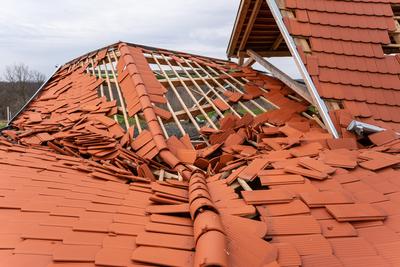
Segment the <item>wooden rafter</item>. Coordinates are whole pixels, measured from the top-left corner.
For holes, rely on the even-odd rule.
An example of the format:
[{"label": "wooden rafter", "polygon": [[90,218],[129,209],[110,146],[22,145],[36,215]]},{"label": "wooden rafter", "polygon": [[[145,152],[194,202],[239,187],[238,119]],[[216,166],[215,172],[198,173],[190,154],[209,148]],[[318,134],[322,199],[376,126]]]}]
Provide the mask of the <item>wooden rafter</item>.
[{"label": "wooden rafter", "polygon": [[[226,75],[242,87],[244,87],[244,83],[241,82],[237,79],[228,73],[222,70],[222,74]],[[266,109],[255,101],[253,100],[251,100],[249,101],[260,109],[264,112],[268,110]],[[244,93],[242,90],[235,86],[227,80],[226,82],[238,92],[243,93]],[[260,96],[260,100],[261,99],[269,105],[272,103],[262,96]],[[258,88],[266,93],[268,92],[261,87]],[[277,106],[273,104],[272,104],[275,108]],[[249,82],[248,80],[247,82]]]},{"label": "wooden rafter", "polygon": [[239,52],[243,51],[246,45],[248,39],[252,30],[253,26],[258,14],[263,0],[256,0],[252,11],[248,22],[243,36],[238,49]]},{"label": "wooden rafter", "polygon": [[[196,116],[202,113],[199,108],[200,107],[191,107],[193,108],[188,108],[188,109],[192,115]],[[180,119],[187,117],[186,111],[184,110],[178,110],[180,111],[175,111],[175,115]],[[212,111],[213,107],[209,104],[206,104],[201,106],[202,109],[207,112]]]},{"label": "wooden rafter", "polygon": [[[126,107],[122,93],[120,88],[118,82],[115,82],[115,84],[118,96],[122,110],[123,115],[126,128],[127,129],[130,127]],[[116,73],[114,68],[112,59],[110,55],[108,53],[107,56],[108,62],[110,65],[111,71],[114,78],[116,77]],[[106,75],[107,78],[108,76],[108,71]]]},{"label": "wooden rafter", "polygon": [[[177,62],[182,69],[186,72],[190,79],[192,79],[193,83],[198,90],[202,95],[202,99],[201,97],[198,101],[200,104],[203,100],[204,101],[211,105],[216,113],[221,117],[223,118],[224,116],[222,112],[216,107],[212,100],[209,96],[209,93],[213,91],[210,89],[206,92],[204,92],[197,82],[195,82],[193,78],[186,70],[181,64],[182,63]],[[182,57],[181,60],[183,60],[184,61]]]},{"label": "wooden rafter", "polygon": [[236,49],[237,43],[238,40],[240,36],[240,32],[244,24],[245,20],[245,16],[239,16],[239,14],[244,13],[246,13],[249,8],[250,4],[251,1],[240,1],[240,5],[237,17],[234,26],[231,37],[229,43],[227,51],[228,54],[232,54],[235,49]]},{"label": "wooden rafter", "polygon": [[307,89],[307,87],[299,83],[294,80],[289,76],[288,75],[277,68],[272,64],[252,50],[248,49],[250,50],[247,50],[248,55],[254,59],[254,60],[265,68],[273,74],[273,76],[277,78],[287,85],[290,88],[294,91],[311,104],[314,104],[310,95]]},{"label": "wooden rafter", "polygon": [[[220,95],[214,87],[209,84],[210,83],[203,78],[202,78],[203,80],[211,91],[214,93],[217,98],[221,99],[221,101],[228,105],[231,112],[240,117],[241,117],[239,113],[227,103],[225,99]],[[194,62],[195,65],[201,69],[199,70],[201,70],[208,75],[208,77],[212,79],[215,84],[215,82],[219,83],[210,75],[196,62]],[[195,72],[197,76],[198,75],[200,76],[199,72],[186,60],[185,59],[186,64],[192,68]]]},{"label": "wooden rafter", "polygon": [[255,62],[255,60],[254,59],[249,57],[243,64],[243,67],[251,67]]},{"label": "wooden rafter", "polygon": [[[114,96],[112,90],[111,82],[110,79],[109,74],[105,60],[103,60],[102,63],[103,67],[104,65],[106,80],[109,93],[110,99],[112,101],[114,100]],[[114,120],[118,122],[117,115],[114,115]],[[126,129],[127,128],[130,126],[126,125]],[[100,72],[100,69],[97,70]]]},{"label": "wooden rafter", "polygon": [[172,66],[166,57],[162,54],[162,58],[163,58],[174,73],[180,80],[182,85],[195,104],[199,109],[205,118],[211,126],[215,129],[217,129],[217,127],[214,123],[209,117],[207,113],[207,112],[204,111],[201,105],[200,105],[195,97],[184,81],[182,81],[180,77],[176,71]]},{"label": "wooden rafter", "polygon": [[275,40],[270,50],[277,50],[277,49],[281,44],[283,40],[283,38],[282,34],[279,34],[277,38]]},{"label": "wooden rafter", "polygon": [[[184,101],[178,92],[174,84],[170,83],[169,82],[170,87],[174,93],[182,107],[186,112],[188,117],[193,124],[196,128],[198,130],[200,130],[200,126],[198,124],[196,120],[190,112]],[[152,54],[153,58],[158,66],[160,71],[161,71],[166,79],[169,80],[169,78],[166,72],[165,71],[161,66],[157,58],[154,54]]]}]

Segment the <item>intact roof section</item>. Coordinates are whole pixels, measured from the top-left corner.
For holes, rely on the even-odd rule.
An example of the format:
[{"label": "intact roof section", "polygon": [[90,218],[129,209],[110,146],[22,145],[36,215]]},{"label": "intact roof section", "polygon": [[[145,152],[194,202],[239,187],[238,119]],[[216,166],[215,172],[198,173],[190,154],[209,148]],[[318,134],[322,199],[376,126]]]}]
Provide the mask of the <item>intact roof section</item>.
[{"label": "intact roof section", "polygon": [[392,5],[399,2],[375,1],[354,2],[344,1],[320,1],[314,5],[307,1],[295,1],[287,0],[284,9],[293,10],[295,17],[286,17],[284,20],[292,36],[307,40],[309,47],[297,47],[303,56],[303,60],[319,91],[322,98],[333,100],[338,100],[341,108],[346,108],[354,115],[365,121],[385,126],[385,121],[388,127],[399,129],[400,93],[400,83],[399,74],[400,70],[399,55],[386,53],[398,51],[394,50],[388,51],[387,48],[397,36],[391,34],[397,30]]},{"label": "intact roof section", "polygon": [[[286,26],[291,35],[294,39],[302,59],[318,90],[320,96],[325,99],[329,109],[347,109],[360,120],[386,128],[393,128],[399,130],[400,116],[400,83],[399,76],[400,66],[398,52],[399,47],[398,30],[398,1],[328,1],[285,0],[277,1]],[[269,27],[266,23],[263,27],[264,33],[264,38],[275,38],[276,33],[270,33],[265,30]],[[274,18],[263,11],[265,13],[258,13],[256,21],[261,18],[268,19]],[[248,48],[257,47],[249,41],[245,41]],[[248,17],[250,12],[241,12],[239,16]],[[255,24],[250,32],[257,32],[258,30]],[[232,35],[242,36],[239,30]],[[234,46],[232,36],[230,48]],[[269,9],[265,4],[260,7]],[[270,48],[266,47],[261,54]],[[243,1],[251,3],[256,1]],[[228,54],[233,53],[229,49]]]}]

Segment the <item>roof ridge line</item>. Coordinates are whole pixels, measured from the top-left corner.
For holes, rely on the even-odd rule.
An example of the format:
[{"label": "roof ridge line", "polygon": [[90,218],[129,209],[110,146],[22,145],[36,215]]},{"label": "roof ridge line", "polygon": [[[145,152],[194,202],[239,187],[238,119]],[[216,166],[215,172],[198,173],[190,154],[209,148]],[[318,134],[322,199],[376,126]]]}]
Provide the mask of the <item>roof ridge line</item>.
[{"label": "roof ridge line", "polygon": [[[126,43],[121,43],[118,48],[120,50],[121,56],[126,64],[126,68],[131,78],[136,90],[142,110],[144,113],[144,117],[148,125],[149,131],[152,135],[154,142],[159,150],[159,155],[171,168],[175,168],[185,179],[189,179],[190,171],[181,162],[170,150],[163,135],[163,132],[159,123],[157,120],[157,116],[155,113],[145,85],[140,72],[135,63],[134,57],[131,53],[130,49],[142,49],[129,47]],[[140,53],[144,59],[145,58],[142,53]]]},{"label": "roof ridge line", "polygon": [[206,175],[200,171],[193,171],[189,183],[189,207],[190,213],[193,223],[193,227],[195,246],[194,266],[228,266],[227,239],[219,212],[213,201],[208,188],[206,180]]}]

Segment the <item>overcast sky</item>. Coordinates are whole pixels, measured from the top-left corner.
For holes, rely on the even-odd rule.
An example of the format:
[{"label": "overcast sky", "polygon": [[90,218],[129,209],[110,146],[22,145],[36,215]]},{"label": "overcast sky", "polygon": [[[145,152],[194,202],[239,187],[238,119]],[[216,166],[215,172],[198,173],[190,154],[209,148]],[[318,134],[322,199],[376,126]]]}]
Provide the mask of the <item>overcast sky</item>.
[{"label": "overcast sky", "polygon": [[[26,0],[10,1],[2,0],[0,12],[0,75],[4,70],[5,66],[23,62],[31,68],[42,72],[47,75],[52,73],[55,65],[62,64],[85,53],[118,41],[123,41],[188,52],[221,58],[226,58],[225,52],[229,41],[240,0],[100,0]],[[287,59],[279,59],[277,65],[285,70],[294,76],[296,72]]]}]

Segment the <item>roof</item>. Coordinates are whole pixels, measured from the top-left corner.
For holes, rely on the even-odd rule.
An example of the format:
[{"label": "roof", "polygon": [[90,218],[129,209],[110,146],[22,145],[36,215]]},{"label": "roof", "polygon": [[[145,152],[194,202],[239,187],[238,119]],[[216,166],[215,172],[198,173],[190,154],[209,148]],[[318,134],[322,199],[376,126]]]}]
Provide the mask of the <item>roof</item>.
[{"label": "roof", "polygon": [[[398,54],[397,18],[398,6],[398,1],[319,1],[285,0],[279,2],[280,13],[291,36],[295,39],[298,51],[321,97],[326,100],[329,109],[347,109],[360,120],[386,128],[399,130],[400,117],[398,116],[400,109],[399,78],[400,64]],[[257,49],[261,55],[271,50],[268,42],[261,51],[253,40],[258,35],[262,35],[261,39],[277,40],[277,25],[270,21],[274,19],[269,11],[266,1],[262,1],[260,10],[256,15],[255,24],[249,26],[250,36],[245,40],[245,26],[235,28],[228,50],[228,56],[234,56],[248,49]],[[238,15],[238,19],[250,17],[252,10],[242,10]],[[255,1],[242,1],[242,5],[256,5]],[[262,24],[256,24],[262,19],[269,21]],[[242,51],[237,49],[243,41]],[[282,43],[279,47],[285,48]]]},{"label": "roof", "polygon": [[251,49],[261,55],[266,57],[275,56],[290,56],[290,53],[284,41],[282,41],[280,31],[269,9],[266,1],[254,0],[241,0],[240,4],[228,46],[227,51],[227,55],[232,58],[239,57],[239,54],[245,54],[247,49]]},{"label": "roof", "polygon": [[[151,265],[184,266],[312,266],[327,264],[342,266],[367,265],[398,265],[399,231],[399,156],[400,140],[394,132],[387,131],[371,135],[360,144],[352,133],[347,133],[346,138],[334,139],[306,111],[308,106],[292,91],[279,80],[230,62],[161,49],[118,43],[65,64],[53,75],[36,96],[0,136],[0,164],[2,172],[0,179],[0,266],[125,266]],[[353,117],[344,111],[335,113],[336,122],[344,127]],[[194,104],[189,102],[192,93]]]}]

